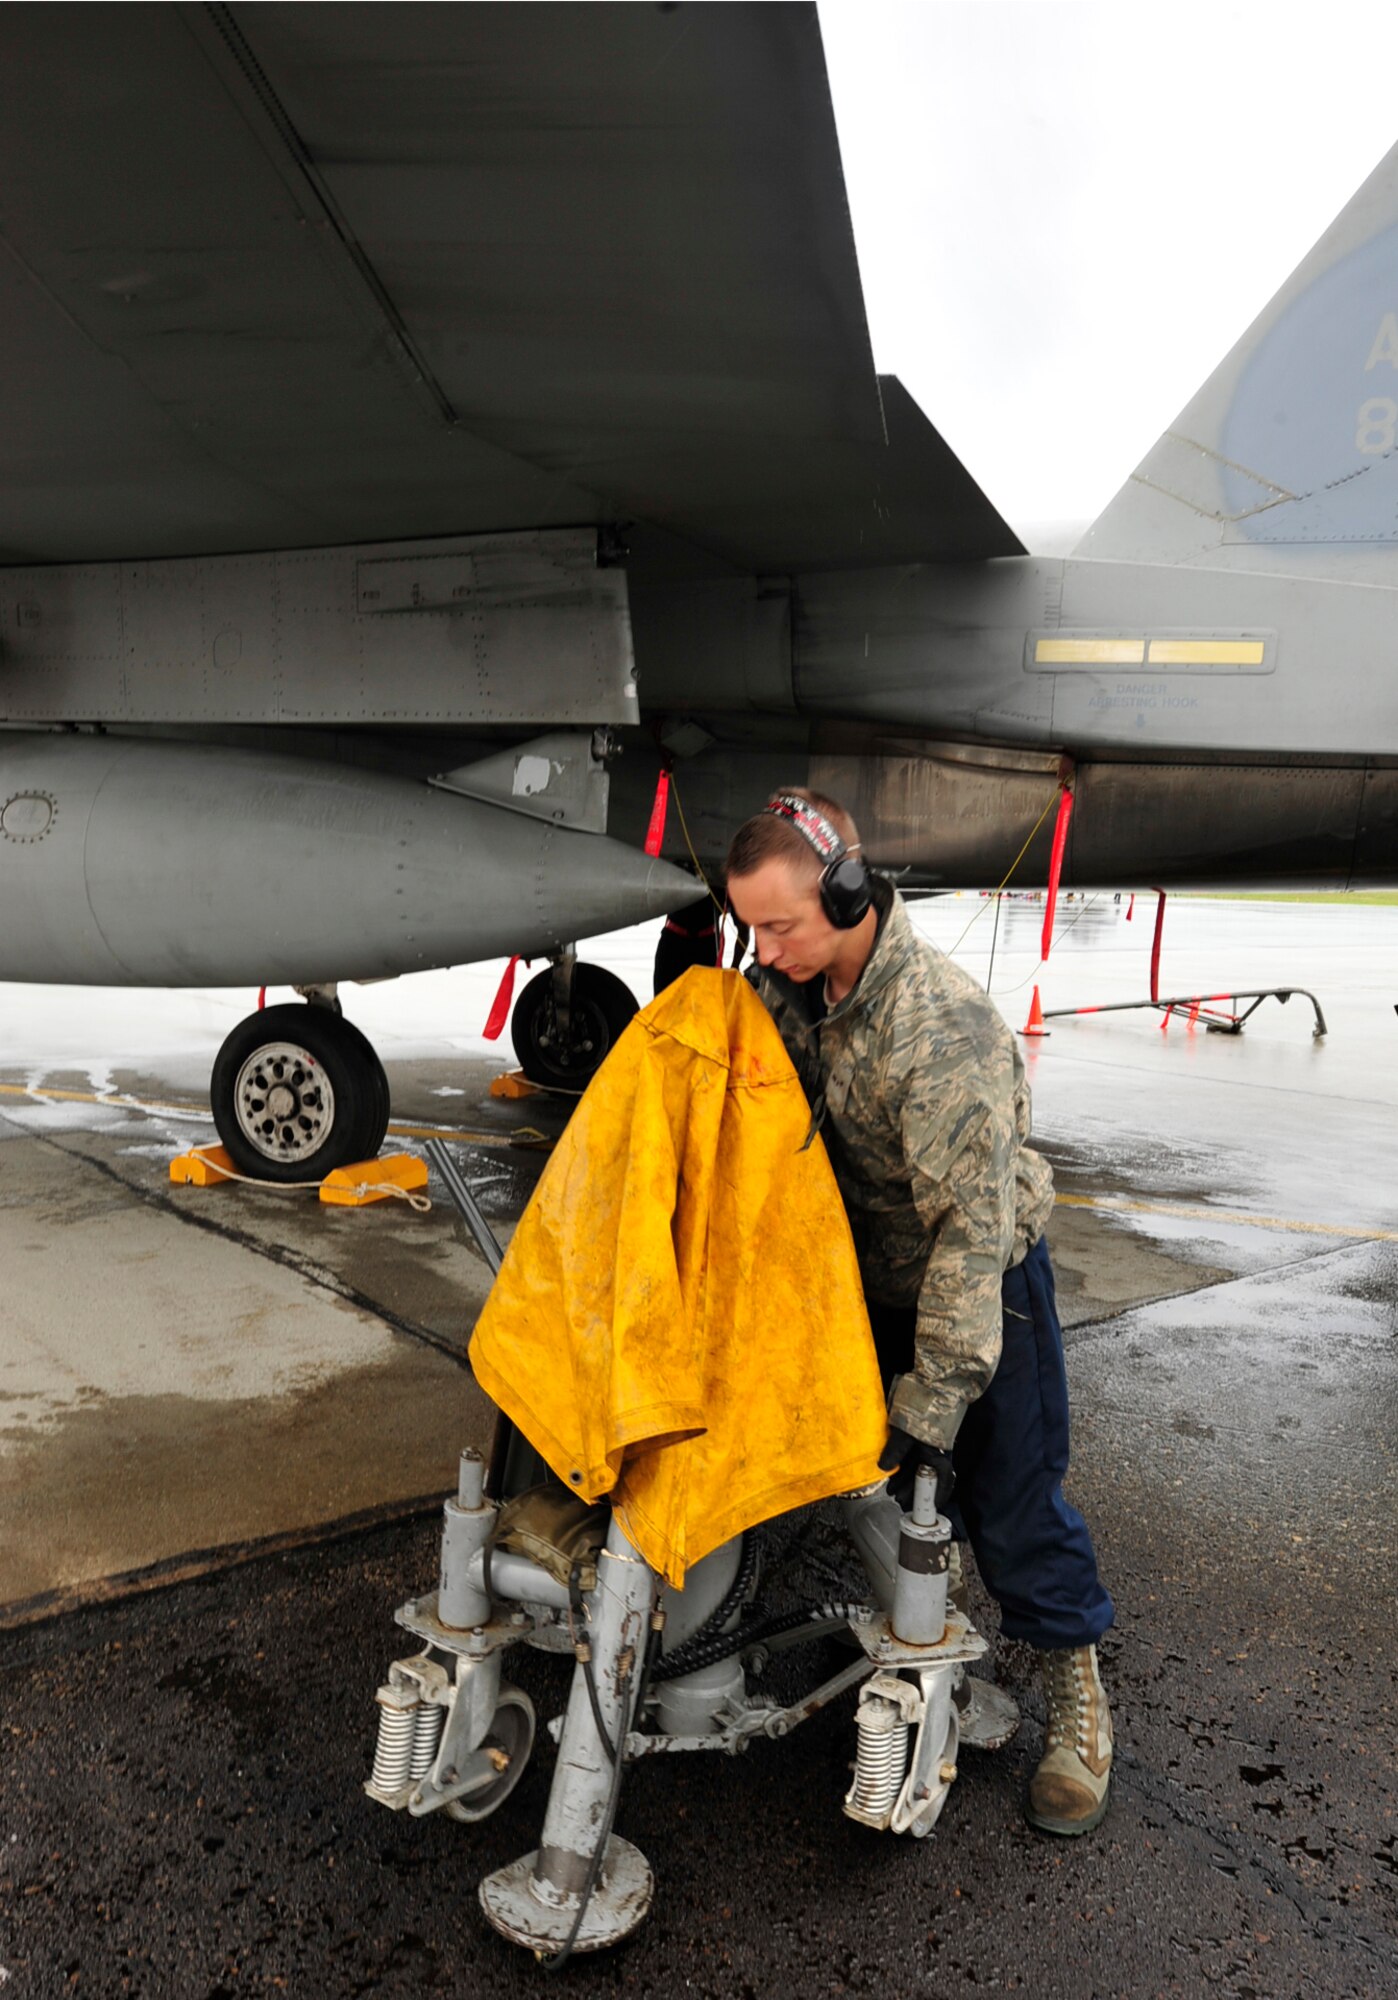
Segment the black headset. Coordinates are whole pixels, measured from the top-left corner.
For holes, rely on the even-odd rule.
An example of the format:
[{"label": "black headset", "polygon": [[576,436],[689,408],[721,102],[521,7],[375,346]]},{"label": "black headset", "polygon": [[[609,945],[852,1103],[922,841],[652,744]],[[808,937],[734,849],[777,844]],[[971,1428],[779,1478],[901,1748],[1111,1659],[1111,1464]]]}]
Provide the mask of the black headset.
[{"label": "black headset", "polygon": [[841,931],[855,928],[869,911],[872,901],[869,873],[864,863],[849,849],[829,820],[808,800],[791,794],[775,794],[762,809],[795,827],[825,865],[819,883],[821,905],[830,924]]}]

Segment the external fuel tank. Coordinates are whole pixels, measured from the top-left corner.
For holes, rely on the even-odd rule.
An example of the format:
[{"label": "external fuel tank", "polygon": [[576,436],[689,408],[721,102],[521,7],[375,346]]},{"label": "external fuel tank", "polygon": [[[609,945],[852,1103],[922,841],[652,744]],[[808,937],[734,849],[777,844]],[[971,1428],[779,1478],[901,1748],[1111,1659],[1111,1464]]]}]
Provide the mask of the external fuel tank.
[{"label": "external fuel tank", "polygon": [[513,953],[541,955],[590,935],[660,915],[694,897],[693,877],[616,841],[406,780],[293,758],[100,736],[0,733],[0,980],[183,987],[381,978]]}]

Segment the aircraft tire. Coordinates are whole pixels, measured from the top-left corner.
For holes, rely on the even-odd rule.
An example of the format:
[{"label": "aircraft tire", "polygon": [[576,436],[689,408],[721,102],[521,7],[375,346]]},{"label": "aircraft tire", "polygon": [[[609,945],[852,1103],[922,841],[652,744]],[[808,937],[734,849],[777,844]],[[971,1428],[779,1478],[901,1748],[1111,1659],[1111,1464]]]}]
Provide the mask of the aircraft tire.
[{"label": "aircraft tire", "polygon": [[637,1010],[638,1002],[624,982],[601,966],[579,963],[574,967],[571,998],[572,1035],[566,1049],[558,1032],[554,1006],[552,969],[547,969],[530,980],[521,992],[512,1013],[511,1032],[516,1055],[527,1079],[549,1087],[575,1091],[583,1090]]},{"label": "aircraft tire", "polygon": [[209,1090],[218,1135],[238,1171],[257,1179],[283,1183],[318,1180],[337,1167],[376,1155],[389,1118],[389,1085],[373,1047],[354,1025],[325,1008],[290,1002],[266,1008],[245,1018],[228,1034],[215,1060]]},{"label": "aircraft tire", "polygon": [[361,1159],[370,1159],[377,1156],[385,1138],[390,1115],[390,1086],[382,1064],[371,1044],[365,1040],[372,1062],[375,1084],[372,1115],[368,1121],[362,1139],[362,1150],[355,1156]]}]

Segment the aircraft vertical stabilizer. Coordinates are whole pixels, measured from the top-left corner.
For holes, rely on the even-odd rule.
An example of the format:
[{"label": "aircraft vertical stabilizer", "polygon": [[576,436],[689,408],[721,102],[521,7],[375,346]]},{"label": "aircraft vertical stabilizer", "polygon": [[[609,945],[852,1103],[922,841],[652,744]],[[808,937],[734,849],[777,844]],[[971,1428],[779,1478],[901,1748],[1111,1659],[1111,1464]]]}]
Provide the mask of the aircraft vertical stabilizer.
[{"label": "aircraft vertical stabilizer", "polygon": [[1090,529],[1075,553],[1086,556],[1311,575],[1377,584],[1398,585],[1398,154],[1393,149]]}]

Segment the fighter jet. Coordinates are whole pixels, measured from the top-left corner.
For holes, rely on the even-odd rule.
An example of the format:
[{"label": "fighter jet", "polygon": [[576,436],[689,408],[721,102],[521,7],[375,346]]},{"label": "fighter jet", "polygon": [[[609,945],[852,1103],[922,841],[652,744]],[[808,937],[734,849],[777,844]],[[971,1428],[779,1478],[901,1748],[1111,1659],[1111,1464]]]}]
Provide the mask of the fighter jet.
[{"label": "fighter jet", "polygon": [[378,1149],[389,1093],[372,1047],[337,1011],[340,985],[507,954],[545,962],[515,1004],[514,1040],[532,1074],[585,1081],[635,1006],[633,995],[574,954],[578,941],[690,901],[736,825],[775,785],[804,779],[852,806],[871,859],[923,887],[964,885],[1044,879],[1055,797],[1074,791],[1065,885],[1389,883],[1398,865],[1398,704],[1390,657],[1398,610],[1398,152],[1391,154],[1067,560],[1031,557],[899,382],[874,371],[815,7],[797,4],[10,6],[0,11],[0,327],[6,364],[0,488],[0,978],[105,985],[296,987],[311,1001],[249,1013],[220,1053],[211,1092],[221,1135],[246,1172],[298,1180]]}]

